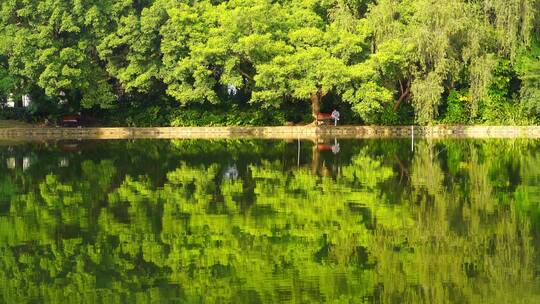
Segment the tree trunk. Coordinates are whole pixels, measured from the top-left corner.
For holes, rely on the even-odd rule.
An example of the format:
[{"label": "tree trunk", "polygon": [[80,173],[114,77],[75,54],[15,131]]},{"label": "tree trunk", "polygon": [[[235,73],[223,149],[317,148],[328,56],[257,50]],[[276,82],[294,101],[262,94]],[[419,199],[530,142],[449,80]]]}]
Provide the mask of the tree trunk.
[{"label": "tree trunk", "polygon": [[402,81],[401,80],[399,81],[401,90],[402,93],[400,97],[396,102],[393,108],[393,110],[395,113],[398,109],[401,103],[409,96],[410,92],[410,81],[406,84],[406,88],[404,89]]},{"label": "tree trunk", "polygon": [[407,89],[402,94],[395,104],[393,108],[393,111],[396,112],[400,105],[408,96],[410,92],[410,88],[408,86]]},{"label": "tree trunk", "polygon": [[317,117],[320,111],[320,102],[321,96],[319,92],[311,94],[310,100],[311,100],[312,111],[312,115],[315,121],[317,120]]},{"label": "tree trunk", "polygon": [[315,140],[314,143],[312,150],[311,170],[312,175],[316,176],[317,175],[318,175],[320,160],[319,161],[320,155],[320,153],[318,149],[317,148],[317,140]]}]

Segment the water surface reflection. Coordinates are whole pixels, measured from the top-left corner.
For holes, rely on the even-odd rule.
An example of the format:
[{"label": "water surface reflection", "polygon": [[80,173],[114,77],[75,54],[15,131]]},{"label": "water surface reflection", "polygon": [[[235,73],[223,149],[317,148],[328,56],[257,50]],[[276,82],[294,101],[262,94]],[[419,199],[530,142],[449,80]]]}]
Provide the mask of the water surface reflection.
[{"label": "water surface reflection", "polygon": [[180,303],[263,303],[286,302],[302,303],[325,302],[350,303],[530,303],[539,301],[540,142],[533,140],[477,140],[417,141],[413,153],[407,140],[331,140],[319,142],[236,140],[205,141],[201,140],[77,141],[16,144],[0,143],[0,294],[6,303],[40,302],[135,303],[159,302]]}]

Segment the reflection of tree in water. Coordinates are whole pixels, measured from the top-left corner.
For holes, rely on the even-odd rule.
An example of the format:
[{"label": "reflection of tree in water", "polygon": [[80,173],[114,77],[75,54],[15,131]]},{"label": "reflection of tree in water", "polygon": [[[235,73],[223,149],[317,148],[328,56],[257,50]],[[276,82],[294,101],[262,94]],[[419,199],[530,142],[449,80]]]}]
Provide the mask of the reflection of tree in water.
[{"label": "reflection of tree in water", "polygon": [[[418,142],[414,155],[401,152],[400,142],[376,141],[342,144],[341,162],[326,166],[333,174],[321,174],[320,168],[314,174],[311,161],[296,167],[296,145],[270,145],[266,142],[212,142],[128,143],[108,148],[127,152],[119,157],[112,152],[105,157],[86,155],[71,160],[70,169],[32,171],[31,183],[23,182],[18,171],[0,177],[1,208],[0,223],[0,289],[6,302],[22,301],[23,296],[41,297],[53,302],[64,300],[93,302],[93,296],[111,302],[160,301],[173,297],[185,302],[232,302],[264,302],[337,300],[357,302],[361,299],[376,302],[499,302],[534,301],[537,234],[532,229],[537,221],[539,150],[532,143]],[[147,165],[137,172],[132,160],[138,160]],[[216,157],[210,161],[201,156],[203,150]],[[57,165],[57,159],[44,158]],[[512,178],[517,171],[521,179]],[[515,155],[508,158],[503,151]]]},{"label": "reflection of tree in water", "polygon": [[[441,167],[441,159],[435,156],[440,149],[424,141],[418,145],[412,166],[411,186],[404,194],[410,215],[414,218],[414,225],[408,225],[398,229],[382,229],[376,232],[378,241],[371,247],[373,255],[378,257],[377,262],[378,277],[383,280],[386,291],[380,294],[381,302],[392,302],[396,297],[405,302],[421,302],[440,303],[452,301],[465,302],[520,302],[525,296],[526,302],[533,300],[531,290],[534,281],[533,268],[534,259],[531,239],[529,219],[517,213],[515,204],[495,195],[491,189],[489,169],[499,166],[497,160],[482,162],[478,160],[479,149],[472,145],[462,147],[468,155],[468,162],[460,164],[463,183],[445,183],[447,177]],[[513,287],[508,289],[509,281]]]},{"label": "reflection of tree in water", "polygon": [[[340,152],[340,147],[339,143],[336,138],[332,140],[328,139],[318,139],[313,142],[312,148],[311,163],[311,171],[313,175],[335,176],[337,172],[337,167],[330,163],[327,163],[327,159],[321,159],[321,154],[325,153],[326,154],[331,153],[335,155]],[[330,160],[336,160],[333,156]]]}]

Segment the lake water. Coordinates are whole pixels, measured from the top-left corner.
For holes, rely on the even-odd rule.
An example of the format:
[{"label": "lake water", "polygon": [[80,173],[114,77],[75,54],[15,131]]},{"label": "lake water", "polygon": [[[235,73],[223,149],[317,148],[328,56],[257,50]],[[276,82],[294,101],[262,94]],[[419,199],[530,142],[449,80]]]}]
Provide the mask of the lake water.
[{"label": "lake water", "polygon": [[330,140],[325,141],[203,140],[72,141],[33,143],[0,143],[0,303],[420,303],[540,303],[540,140],[479,140],[415,141],[413,152],[410,140]]}]

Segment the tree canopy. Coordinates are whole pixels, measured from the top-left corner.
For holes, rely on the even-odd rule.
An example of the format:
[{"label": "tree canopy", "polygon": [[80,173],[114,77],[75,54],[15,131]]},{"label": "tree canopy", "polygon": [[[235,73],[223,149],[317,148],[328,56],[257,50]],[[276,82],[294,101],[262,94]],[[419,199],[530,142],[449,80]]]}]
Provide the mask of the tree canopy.
[{"label": "tree canopy", "polygon": [[[457,0],[441,1],[419,0],[293,0],[275,1],[271,0],[189,1],[185,0],[99,1],[91,3],[69,0],[26,1],[8,0],[0,3],[0,99],[6,100],[9,93],[18,96],[30,93],[36,102],[60,103],[66,100],[73,107],[116,114],[115,109],[138,109],[150,117],[156,108],[165,113],[180,109],[203,112],[211,108],[285,112],[318,113],[322,108],[337,107],[347,112],[351,122],[388,124],[405,123],[536,123],[540,115],[538,77],[540,66],[539,0]],[[166,118],[163,123],[170,124],[174,119]]]}]

